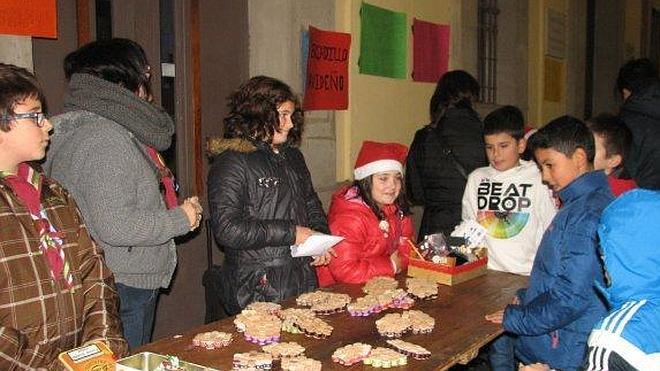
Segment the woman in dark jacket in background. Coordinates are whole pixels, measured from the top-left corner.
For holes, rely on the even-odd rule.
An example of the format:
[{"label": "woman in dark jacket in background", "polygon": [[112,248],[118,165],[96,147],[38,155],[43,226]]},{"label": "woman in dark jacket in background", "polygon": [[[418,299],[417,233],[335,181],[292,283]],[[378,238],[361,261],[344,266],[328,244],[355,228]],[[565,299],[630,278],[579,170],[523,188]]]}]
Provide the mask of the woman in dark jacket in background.
[{"label": "woman in dark jacket in background", "polygon": [[212,230],[218,244],[224,249],[225,259],[222,270],[223,301],[228,314],[235,314],[252,302],[259,301],[277,302],[316,289],[317,283],[313,265],[327,264],[329,256],[296,258],[291,257],[290,246],[304,242],[314,231],[329,233],[326,217],[320,201],[313,187],[310,175],[302,154],[296,147],[300,142],[303,126],[303,117],[297,98],[286,84],[270,77],[258,76],[248,81],[229,97],[229,114],[224,120],[224,138],[209,141],[210,152],[215,155],[208,178],[208,191]]},{"label": "woman in dark jacket in background", "polygon": [[478,82],[466,71],[456,70],[444,74],[438,82],[430,103],[431,123],[417,131],[411,145],[406,167],[406,185],[410,199],[415,204],[425,206],[418,237],[421,241],[425,235],[441,232],[448,236],[456,225],[461,222],[461,201],[468,174],[475,169],[486,165],[483,136],[483,125],[472,106],[478,97],[479,87]]}]

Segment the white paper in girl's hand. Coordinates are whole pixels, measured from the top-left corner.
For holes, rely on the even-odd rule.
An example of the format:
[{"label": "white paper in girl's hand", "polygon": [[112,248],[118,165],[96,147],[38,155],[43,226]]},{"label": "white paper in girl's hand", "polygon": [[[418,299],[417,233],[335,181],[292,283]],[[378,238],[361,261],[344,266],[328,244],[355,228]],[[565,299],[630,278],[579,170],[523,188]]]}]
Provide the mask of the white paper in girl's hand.
[{"label": "white paper in girl's hand", "polygon": [[323,255],[329,248],[335,245],[345,238],[342,237],[318,233],[315,233],[308,238],[303,244],[291,246],[291,251],[292,257],[315,256]]}]

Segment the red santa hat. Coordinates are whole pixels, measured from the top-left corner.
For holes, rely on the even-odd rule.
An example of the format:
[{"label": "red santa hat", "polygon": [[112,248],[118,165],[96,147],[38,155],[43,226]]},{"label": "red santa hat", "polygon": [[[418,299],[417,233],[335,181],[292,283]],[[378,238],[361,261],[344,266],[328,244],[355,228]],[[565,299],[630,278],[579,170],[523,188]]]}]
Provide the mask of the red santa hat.
[{"label": "red santa hat", "polygon": [[354,170],[354,176],[356,180],[360,180],[376,173],[391,171],[398,171],[402,173],[408,150],[406,146],[398,143],[382,143],[370,141],[364,141],[357,158]]}]

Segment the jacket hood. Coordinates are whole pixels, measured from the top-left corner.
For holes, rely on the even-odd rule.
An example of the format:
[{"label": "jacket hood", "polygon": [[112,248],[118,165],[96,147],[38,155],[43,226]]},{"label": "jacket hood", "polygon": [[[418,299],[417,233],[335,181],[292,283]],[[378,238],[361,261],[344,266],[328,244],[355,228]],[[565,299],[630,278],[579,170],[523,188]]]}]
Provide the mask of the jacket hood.
[{"label": "jacket hood", "polygon": [[257,148],[254,143],[246,139],[240,138],[230,138],[230,139],[219,137],[212,137],[207,140],[207,152],[210,157],[215,156],[222,153],[226,151],[234,151],[242,153],[246,153],[253,152],[257,150]]},{"label": "jacket hood", "polygon": [[606,208],[601,218],[601,224],[598,230],[605,268],[611,281],[610,286],[605,289],[609,302],[615,307],[629,300],[660,299],[660,276],[657,271],[660,266],[660,251],[657,246],[660,239],[660,231],[657,227],[660,219],[660,191],[637,189],[625,193]]},{"label": "jacket hood", "polygon": [[643,90],[638,94],[634,94],[623,104],[622,110],[650,116],[657,120],[660,120],[660,103],[660,83],[655,84],[650,86]]}]

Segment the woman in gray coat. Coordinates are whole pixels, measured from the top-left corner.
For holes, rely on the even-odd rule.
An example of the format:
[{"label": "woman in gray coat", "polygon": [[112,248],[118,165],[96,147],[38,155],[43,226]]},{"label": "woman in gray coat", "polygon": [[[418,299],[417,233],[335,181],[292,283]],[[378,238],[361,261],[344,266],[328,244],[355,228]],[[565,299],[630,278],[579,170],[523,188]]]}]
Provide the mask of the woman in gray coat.
[{"label": "woman in gray coat", "polygon": [[75,196],[91,234],[104,251],[108,267],[113,271],[120,299],[120,313],[125,337],[132,349],[150,341],[158,291],[169,286],[177,261],[173,238],[185,234],[198,227],[202,210],[195,196],[178,205],[172,174],[161,159],[159,152],[169,148],[174,130],[174,123],[166,112],[152,103],[150,88],[150,69],[143,49],[135,42],[123,38],[90,43],[71,53],[65,58],[65,73],[69,83],[69,93],[65,100],[64,113],[53,118],[54,133],[47,156],[46,171],[65,186]]}]

